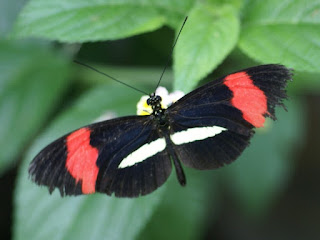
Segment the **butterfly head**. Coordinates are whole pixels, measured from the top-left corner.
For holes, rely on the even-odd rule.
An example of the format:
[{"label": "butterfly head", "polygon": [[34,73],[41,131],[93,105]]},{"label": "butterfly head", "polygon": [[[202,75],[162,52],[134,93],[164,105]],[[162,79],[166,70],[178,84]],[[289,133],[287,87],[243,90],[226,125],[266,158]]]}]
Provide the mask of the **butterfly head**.
[{"label": "butterfly head", "polygon": [[164,113],[164,109],[162,105],[162,98],[154,93],[152,93],[147,100],[147,105],[151,107],[152,109],[152,114],[157,117],[161,118],[161,117]]},{"label": "butterfly head", "polygon": [[163,87],[158,87],[155,92],[156,93],[153,93],[148,96],[142,96],[140,100],[137,104],[137,114],[140,115],[150,115],[155,113],[155,111],[167,109],[170,106],[184,95],[184,93],[180,91],[174,91],[173,93],[169,93],[167,89]]},{"label": "butterfly head", "polygon": [[162,109],[161,103],[162,99],[159,95],[157,95],[154,93],[152,93],[147,100],[147,105],[152,106],[150,107],[154,110],[153,111],[156,109]]}]

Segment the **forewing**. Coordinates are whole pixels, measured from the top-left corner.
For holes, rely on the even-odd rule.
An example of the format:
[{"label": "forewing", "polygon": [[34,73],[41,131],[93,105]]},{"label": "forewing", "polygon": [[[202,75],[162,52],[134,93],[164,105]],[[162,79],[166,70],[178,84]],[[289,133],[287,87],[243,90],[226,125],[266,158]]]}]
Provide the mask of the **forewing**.
[{"label": "forewing", "polygon": [[291,71],[281,65],[276,65],[263,65],[243,70],[226,76],[215,81],[210,82],[188,94],[171,106],[167,111],[168,116],[170,120],[170,132],[172,141],[176,144],[176,151],[178,156],[185,165],[199,169],[210,169],[222,166],[235,160],[248,145],[251,137],[254,133],[252,129],[256,127],[262,127],[267,116],[275,120],[275,113],[274,109],[278,105],[284,106],[282,102],[287,96],[285,90],[287,81],[291,79],[292,75]]},{"label": "forewing", "polygon": [[48,186],[51,193],[57,187],[60,191],[61,195],[67,195],[90,194],[96,192],[106,193],[110,195],[114,194],[120,197],[134,197],[146,194],[153,191],[164,183],[171,171],[171,164],[170,159],[164,150],[165,146],[160,138],[152,120],[151,116],[129,116],[110,120],[94,124],[81,128],[62,137],[50,144],[39,153],[30,164],[29,171],[30,175],[35,182],[39,184]]}]

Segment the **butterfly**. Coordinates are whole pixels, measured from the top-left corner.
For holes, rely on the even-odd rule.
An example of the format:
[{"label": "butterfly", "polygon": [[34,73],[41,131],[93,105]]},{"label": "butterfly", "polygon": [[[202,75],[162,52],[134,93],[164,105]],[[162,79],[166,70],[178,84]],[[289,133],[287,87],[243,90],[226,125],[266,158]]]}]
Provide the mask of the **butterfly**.
[{"label": "butterfly", "polygon": [[275,107],[279,105],[285,108],[283,101],[287,98],[286,85],[293,75],[292,70],[277,64],[271,64],[252,67],[228,75],[214,81],[209,82],[182,97],[167,108],[163,106],[161,96],[153,93],[148,96],[147,103],[151,110],[148,115],[122,117],[96,123],[83,127],[65,135],[48,145],[34,158],[29,167],[29,173],[33,181],[40,185],[46,185],[51,193],[57,187],[62,195],[71,195],[90,194],[98,192],[119,197],[137,197],[151,193],[165,183],[174,167],[178,181],[182,186],[186,185],[186,177],[184,173],[183,166],[201,170],[216,169],[232,162],[240,156],[249,143],[255,128],[263,127],[266,117],[275,120]]}]

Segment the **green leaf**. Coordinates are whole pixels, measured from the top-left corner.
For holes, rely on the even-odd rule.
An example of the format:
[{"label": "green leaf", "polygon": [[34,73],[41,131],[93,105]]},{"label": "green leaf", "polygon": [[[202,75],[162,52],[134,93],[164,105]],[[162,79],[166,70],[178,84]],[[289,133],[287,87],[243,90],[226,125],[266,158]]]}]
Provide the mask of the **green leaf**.
[{"label": "green leaf", "polygon": [[[206,220],[208,216],[208,210],[217,209],[218,201],[218,191],[216,191],[216,182],[213,178],[213,171],[200,171],[186,168],[187,184],[183,189],[177,182],[176,176],[171,176],[166,192],[166,196],[161,203],[158,209],[154,212],[153,216],[138,239],[151,239],[155,240],[170,239],[203,239],[203,233],[206,229],[207,225]],[[213,219],[212,212],[210,212],[210,219]]]},{"label": "green leaf", "polygon": [[210,5],[200,4],[190,12],[189,18],[182,33],[174,53],[174,71],[175,77],[174,88],[186,92],[192,90],[200,80],[213,70],[217,65],[221,63],[228,53],[232,50],[236,43],[238,37],[239,27],[239,22],[233,9],[229,7],[213,7]]},{"label": "green leaf", "polygon": [[208,0],[206,1],[216,5],[223,5],[227,4],[231,5],[236,9],[240,9],[244,4],[244,0]]},{"label": "green leaf", "polygon": [[25,145],[34,135],[39,129],[52,111],[56,105],[57,101],[64,91],[68,83],[67,79],[68,73],[68,65],[66,60],[54,53],[46,47],[41,47],[39,43],[10,42],[0,41],[0,70],[1,74],[0,79],[0,169],[0,175],[9,167],[14,163],[15,158],[19,156]]},{"label": "green leaf", "polygon": [[61,0],[51,1],[35,0],[31,0],[23,10],[17,22],[13,35],[17,37],[39,37],[68,42],[77,42],[118,39],[138,34],[156,29],[160,27],[165,23],[166,15],[171,19],[174,15],[179,14],[179,16],[184,15],[180,8],[183,10],[189,9],[193,1],[189,0],[184,3],[180,1],[167,1],[141,0],[142,1],[128,0],[115,1],[113,0],[94,0],[90,1],[82,0],[71,0],[67,1]]},{"label": "green leaf", "polygon": [[47,144],[67,132],[89,123],[105,112],[115,111],[121,115],[129,112],[129,109],[133,109],[140,97],[141,96],[130,89],[117,84],[106,84],[98,87],[89,92],[68,110],[58,118],[43,136],[37,140],[27,155],[19,172],[15,194],[15,213],[14,236],[16,240],[23,239],[66,239],[70,240],[75,239],[79,240],[84,239],[134,239],[149,219],[154,209],[158,204],[160,200],[165,187],[161,188],[152,194],[148,196],[135,199],[119,199],[100,194],[96,194],[91,196],[69,197],[61,198],[56,190],[51,196],[45,187],[40,187],[33,183],[28,179],[27,172],[28,165],[32,158],[38,152]]},{"label": "green leaf", "polygon": [[23,6],[25,4],[26,0],[19,0],[11,1],[7,0],[3,0],[1,1],[0,2],[0,34],[1,38],[9,33],[17,16],[19,12]]},{"label": "green leaf", "polygon": [[294,163],[292,159],[303,140],[304,114],[298,100],[294,102],[291,101],[286,104],[288,107],[288,112],[278,109],[277,114],[278,120],[274,122],[268,118],[264,128],[256,130],[256,133],[251,142],[250,147],[246,149],[239,159],[229,167],[228,174],[230,186],[233,191],[234,198],[243,212],[253,216],[259,216],[267,212],[273,202],[286,187],[294,169]]},{"label": "green leaf", "polygon": [[178,0],[161,0],[163,1],[155,0],[151,0],[152,3],[153,1],[153,6],[157,8],[159,13],[166,17],[166,24],[167,24],[173,28],[177,28],[181,27],[181,25],[184,19],[195,4],[196,0],[182,0],[184,1]]},{"label": "green leaf", "polygon": [[267,63],[282,63],[299,71],[316,72],[320,72],[319,68],[320,60],[318,56],[320,55],[320,0],[309,1],[307,5],[304,0],[285,0],[280,2],[275,0],[267,1],[252,1],[248,3],[244,13],[243,26],[241,33],[239,45],[242,50],[252,58],[260,62]]}]

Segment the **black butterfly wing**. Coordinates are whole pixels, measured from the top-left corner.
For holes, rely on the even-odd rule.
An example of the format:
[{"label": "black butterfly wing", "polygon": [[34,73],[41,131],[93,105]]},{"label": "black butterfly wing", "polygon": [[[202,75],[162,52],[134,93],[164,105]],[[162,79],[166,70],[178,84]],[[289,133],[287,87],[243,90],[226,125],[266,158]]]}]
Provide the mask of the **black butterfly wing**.
[{"label": "black butterfly wing", "polygon": [[164,118],[160,120],[154,115],[148,116],[132,116],[115,119],[90,125],[79,129],[64,136],[49,145],[38,154],[30,165],[29,172],[33,180],[38,184],[48,186],[51,193],[57,187],[63,195],[74,195],[101,192],[110,195],[114,194],[119,197],[134,197],[147,194],[153,191],[163,184],[170,174],[172,169],[170,156],[173,160],[179,181],[184,186],[185,178],[178,158],[186,165],[198,169],[208,169],[217,168],[235,160],[248,145],[255,127],[262,127],[266,117],[275,118],[275,106],[280,105],[284,106],[282,102],[286,97],[285,86],[292,75],[291,71],[281,65],[262,65],[237,72],[226,76],[203,86],[188,94],[166,110]]},{"label": "black butterfly wing", "polygon": [[106,193],[110,195],[114,194],[120,197],[134,197],[147,194],[153,191],[164,183],[170,174],[172,168],[170,159],[165,149],[164,139],[160,137],[151,116],[129,116],[110,120],[94,124],[81,128],[62,137],[50,144],[39,153],[30,164],[29,171],[30,176],[37,184],[48,186],[51,193],[57,187],[60,191],[61,195],[71,195],[88,194],[96,192]]},{"label": "black butterfly wing", "polygon": [[278,105],[284,106],[282,102],[287,96],[285,90],[287,81],[291,79],[292,75],[291,71],[282,65],[271,64],[254,67],[237,72],[208,83],[186,95],[170,107],[167,111],[170,121],[170,131],[171,139],[175,145],[175,150],[178,157],[184,164],[190,167],[198,169],[211,169],[220,167],[233,161],[239,156],[248,145],[251,137],[254,133],[253,128],[258,127],[262,127],[266,117],[268,116],[275,120],[275,107]]}]

